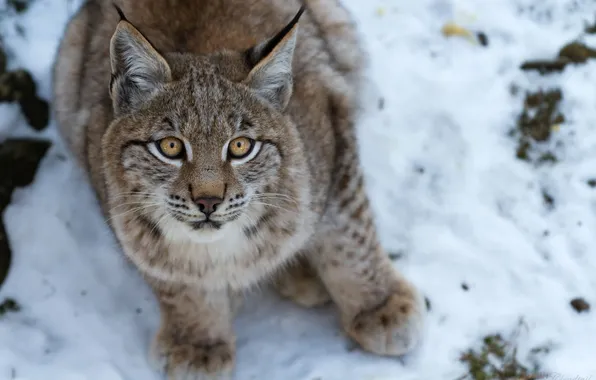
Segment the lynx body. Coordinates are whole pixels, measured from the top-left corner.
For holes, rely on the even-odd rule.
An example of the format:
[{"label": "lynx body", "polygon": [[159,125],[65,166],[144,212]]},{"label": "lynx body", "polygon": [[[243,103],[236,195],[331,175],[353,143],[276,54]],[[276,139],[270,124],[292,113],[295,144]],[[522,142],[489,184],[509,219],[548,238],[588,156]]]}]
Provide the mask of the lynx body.
[{"label": "lynx body", "polygon": [[344,330],[366,350],[382,355],[401,355],[411,350],[419,340],[423,310],[416,291],[396,270],[379,244],[359,163],[355,131],[363,56],[350,15],[336,0],[306,0],[303,8],[298,0],[228,0],[214,1],[118,0],[115,8],[110,1],[89,0],[70,21],[60,46],[54,71],[55,113],[63,137],[88,174],[109,223],[126,254],[152,287],[161,306],[161,325],[150,352],[170,379],[231,379],[236,348],[232,321],[237,298],[244,289],[270,280],[282,295],[308,307],[332,301],[337,307]]}]

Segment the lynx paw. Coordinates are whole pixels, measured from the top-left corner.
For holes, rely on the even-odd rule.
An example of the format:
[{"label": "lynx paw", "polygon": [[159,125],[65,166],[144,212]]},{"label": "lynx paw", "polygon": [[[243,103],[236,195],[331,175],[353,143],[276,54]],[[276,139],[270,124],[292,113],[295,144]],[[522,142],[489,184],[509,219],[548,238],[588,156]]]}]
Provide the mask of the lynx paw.
[{"label": "lynx paw", "polygon": [[389,297],[380,305],[373,309],[361,311],[349,322],[345,324],[345,331],[366,350],[379,355],[400,356],[412,350],[418,343],[421,337],[423,316],[421,305],[412,293],[405,294],[395,293]]},{"label": "lynx paw", "polygon": [[156,337],[151,350],[151,355],[155,362],[167,375],[167,380],[232,380],[234,357],[235,352],[233,344],[222,341],[211,343],[183,341],[178,341],[170,339],[161,334]]},{"label": "lynx paw", "polygon": [[300,262],[279,274],[274,283],[274,286],[280,295],[293,301],[301,306],[309,308],[320,306],[325,304],[331,301],[330,295],[325,287],[312,268],[305,262]]}]

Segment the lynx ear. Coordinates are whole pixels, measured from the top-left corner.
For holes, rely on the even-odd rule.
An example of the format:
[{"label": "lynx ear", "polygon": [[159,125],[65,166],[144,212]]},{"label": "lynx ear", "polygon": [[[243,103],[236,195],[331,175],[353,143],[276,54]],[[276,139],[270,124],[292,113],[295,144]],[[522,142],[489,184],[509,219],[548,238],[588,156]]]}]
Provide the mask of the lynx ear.
[{"label": "lynx ear", "polygon": [[124,16],[121,10],[117,8],[121,18],[110,41],[111,78],[110,85],[110,93],[116,114],[126,113],[134,110],[141,106],[143,102],[147,101],[171,79],[171,71],[167,62],[150,43]]},{"label": "lynx ear", "polygon": [[291,97],[293,84],[292,63],[295,48],[298,25],[297,24],[305,8],[302,6],[293,19],[278,34],[266,41],[248,50],[246,53],[249,63],[254,66],[245,80],[244,83],[250,87],[260,96],[269,102],[275,107],[280,110],[285,109]]}]

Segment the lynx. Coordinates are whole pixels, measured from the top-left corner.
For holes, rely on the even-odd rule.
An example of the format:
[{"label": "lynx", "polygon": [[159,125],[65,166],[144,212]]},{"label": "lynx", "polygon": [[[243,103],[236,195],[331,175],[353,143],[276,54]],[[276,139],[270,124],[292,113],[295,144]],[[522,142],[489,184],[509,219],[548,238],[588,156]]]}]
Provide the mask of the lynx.
[{"label": "lynx", "polygon": [[344,332],[368,352],[395,357],[415,349],[422,332],[423,309],[416,289],[397,271],[379,243],[359,161],[355,129],[365,60],[351,16],[336,0],[205,0],[183,1],[149,0],[88,0],[68,24],[58,52],[54,73],[54,102],[56,119],[65,142],[88,174],[108,222],[128,259],[137,267],[155,293],[161,309],[161,324],[149,352],[168,379],[228,379],[233,377],[235,349],[232,321],[242,292],[267,281],[282,295],[308,308],[331,302],[337,307]]}]

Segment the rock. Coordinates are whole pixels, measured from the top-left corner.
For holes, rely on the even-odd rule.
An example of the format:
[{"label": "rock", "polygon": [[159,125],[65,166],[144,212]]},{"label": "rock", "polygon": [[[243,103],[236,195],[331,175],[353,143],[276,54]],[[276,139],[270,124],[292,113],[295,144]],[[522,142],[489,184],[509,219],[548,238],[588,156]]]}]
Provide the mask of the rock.
[{"label": "rock", "polygon": [[48,125],[49,121],[49,106],[48,102],[36,96],[34,96],[27,98],[20,100],[21,109],[30,126],[37,130],[42,130]]},{"label": "rock", "polygon": [[49,106],[47,102],[36,95],[37,87],[31,75],[26,70],[15,70],[17,71],[7,72],[0,74],[0,102],[18,102],[25,117],[30,125],[36,130],[40,130],[46,127],[49,121]]},{"label": "rock", "polygon": [[[2,167],[3,172],[0,178],[0,217],[11,199],[12,193],[15,188],[29,185],[33,180],[39,164],[41,160],[45,155],[50,146],[50,142],[46,140],[28,139],[9,139],[0,145],[0,167]],[[0,224],[0,287],[5,279],[9,269],[11,258],[11,254],[10,245],[2,222]]]},{"label": "rock", "polygon": [[[7,60],[5,52],[3,50],[1,45],[0,46],[0,74],[3,74],[6,70]],[[1,39],[0,42],[1,43]]]},{"label": "rock", "polygon": [[570,304],[574,309],[577,313],[588,312],[590,309],[590,304],[582,298],[573,298],[575,299],[571,300]]},{"label": "rock", "polygon": [[596,50],[592,49],[581,43],[577,42],[573,42],[566,45],[560,50],[559,54],[559,58],[566,59],[574,63],[585,63],[589,59],[596,58]]}]

